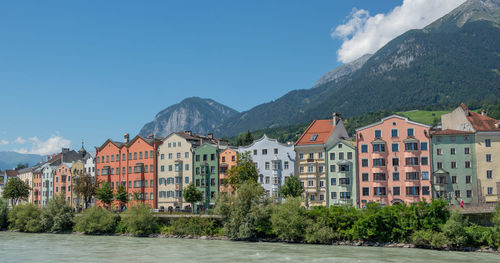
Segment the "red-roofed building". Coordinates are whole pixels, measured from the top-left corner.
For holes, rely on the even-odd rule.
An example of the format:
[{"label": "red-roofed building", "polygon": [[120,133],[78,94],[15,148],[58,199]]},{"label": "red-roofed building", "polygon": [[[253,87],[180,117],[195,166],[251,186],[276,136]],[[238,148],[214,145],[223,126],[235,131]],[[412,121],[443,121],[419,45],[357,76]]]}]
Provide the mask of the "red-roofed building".
[{"label": "red-roofed building", "polygon": [[305,206],[326,206],[327,198],[327,181],[326,170],[327,164],[326,153],[326,149],[330,148],[334,143],[340,139],[348,138],[348,134],[340,117],[335,112],[332,119],[324,120],[316,120],[312,122],[295,144],[296,160],[296,173],[299,177],[304,188],[304,192],[306,201]]},{"label": "red-roofed building", "polygon": [[478,193],[479,197],[479,202],[497,202],[500,198],[500,121],[487,116],[487,112],[483,111],[480,113],[470,111],[466,105],[463,103],[449,114],[442,115],[441,120],[443,130],[453,130],[465,132],[474,132],[476,168]]}]

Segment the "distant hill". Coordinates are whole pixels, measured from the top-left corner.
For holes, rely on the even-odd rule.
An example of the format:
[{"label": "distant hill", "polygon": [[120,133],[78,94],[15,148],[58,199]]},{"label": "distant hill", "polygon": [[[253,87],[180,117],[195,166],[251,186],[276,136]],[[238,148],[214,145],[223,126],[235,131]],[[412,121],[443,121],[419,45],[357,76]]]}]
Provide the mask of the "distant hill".
[{"label": "distant hill", "polygon": [[12,169],[16,167],[19,163],[27,163],[31,166],[37,164],[37,163],[42,161],[43,156],[38,155],[34,154],[23,154],[15,152],[9,151],[0,151],[0,168],[1,170]]},{"label": "distant hill", "polygon": [[339,112],[346,118],[360,115],[366,112],[373,112],[387,110],[421,108],[426,105],[447,104],[457,105],[461,102],[495,102],[500,100],[500,0],[469,0],[448,14],[421,30],[410,30],[391,41],[362,63],[361,67],[350,68],[347,72],[341,71],[332,71],[329,78],[327,73],[313,89],[296,90],[289,92],[277,100],[259,105],[247,111],[232,116],[216,129],[216,135],[233,136],[241,132],[295,125],[309,122],[314,119],[329,117],[334,111]]},{"label": "distant hill", "polygon": [[203,134],[210,133],[226,119],[238,113],[236,110],[216,102],[210,99],[206,99],[197,97],[192,97],[185,99],[179,103],[171,106],[159,112],[155,117],[153,121],[148,123],[141,129],[140,134],[146,136],[153,134],[157,137],[164,137],[174,132],[190,130],[197,133]]}]

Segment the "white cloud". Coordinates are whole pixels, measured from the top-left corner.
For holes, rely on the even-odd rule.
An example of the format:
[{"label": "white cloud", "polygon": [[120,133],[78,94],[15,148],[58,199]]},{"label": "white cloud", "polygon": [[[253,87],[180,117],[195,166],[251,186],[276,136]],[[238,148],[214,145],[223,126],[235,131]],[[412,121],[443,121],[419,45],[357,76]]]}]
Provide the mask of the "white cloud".
[{"label": "white cloud", "polygon": [[71,141],[62,137],[58,135],[54,135],[45,141],[41,141],[38,137],[32,137],[28,139],[30,141],[31,145],[30,149],[26,148],[17,149],[14,151],[21,153],[37,154],[42,155],[46,155],[58,152],[63,148],[69,148],[71,144]]},{"label": "white cloud", "polygon": [[8,145],[9,143],[9,141],[5,140],[1,139],[3,140],[0,140],[0,145]]},{"label": "white cloud", "polygon": [[27,142],[25,139],[19,136],[20,137],[18,137],[13,141],[18,144],[23,144]]},{"label": "white cloud", "polygon": [[404,0],[401,6],[397,6],[387,14],[377,14],[371,17],[367,10],[359,9],[354,9],[348,17],[347,22],[336,27],[332,33],[332,37],[343,39],[342,47],[337,51],[338,60],[345,63],[350,62],[368,53],[373,53],[390,41],[405,32],[411,29],[419,29],[424,27],[441,17],[445,15],[461,4],[466,0]]}]

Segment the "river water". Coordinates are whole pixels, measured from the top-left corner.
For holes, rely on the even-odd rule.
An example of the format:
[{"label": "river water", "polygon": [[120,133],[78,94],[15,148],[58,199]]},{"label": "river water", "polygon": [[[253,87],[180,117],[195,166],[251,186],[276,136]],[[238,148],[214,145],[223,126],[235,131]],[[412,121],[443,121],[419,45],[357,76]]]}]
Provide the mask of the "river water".
[{"label": "river water", "polygon": [[62,234],[35,234],[4,232],[0,232],[0,263],[21,262],[140,262],[173,262],[177,263],[190,262],[257,262],[261,263],[266,262],[382,262],[451,262],[455,263],[462,262],[474,263],[485,262],[500,262],[500,255],[481,253],[451,252],[416,249],[361,247],[292,244],[274,243],[257,243],[184,239],[154,238],[140,238],[116,236],[93,236]]}]

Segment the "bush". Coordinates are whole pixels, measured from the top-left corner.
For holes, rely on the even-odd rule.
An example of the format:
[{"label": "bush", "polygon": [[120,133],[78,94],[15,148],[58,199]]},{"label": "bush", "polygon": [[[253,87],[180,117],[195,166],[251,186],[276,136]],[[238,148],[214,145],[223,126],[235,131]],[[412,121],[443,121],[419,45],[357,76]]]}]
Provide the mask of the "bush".
[{"label": "bush", "polygon": [[2,198],[0,198],[0,229],[4,228],[8,226],[8,204],[6,200]]},{"label": "bush", "polygon": [[499,238],[498,240],[499,234],[497,227],[488,227],[476,225],[472,225],[465,228],[466,235],[469,239],[467,243],[471,246],[478,247],[483,246],[498,247],[500,242]]},{"label": "bush", "polygon": [[221,228],[217,226],[215,219],[210,218],[194,217],[189,218],[183,218],[173,219],[171,222],[171,226],[163,229],[163,231],[170,231],[163,234],[171,234],[185,236],[189,235],[194,236],[208,236],[219,235]]},{"label": "bush", "polygon": [[306,242],[311,243],[315,243],[328,244],[332,242],[336,237],[335,233],[331,227],[327,226],[325,222],[321,220],[309,225],[306,229],[305,238]]},{"label": "bush", "polygon": [[74,215],[71,207],[67,205],[63,195],[60,197],[57,197],[48,201],[47,205],[42,210],[41,215],[41,219],[40,223],[43,230],[48,231],[56,232],[72,230],[73,224],[73,219],[72,221]]},{"label": "bush", "polygon": [[411,242],[417,246],[417,247],[430,248],[439,249],[445,247],[447,243],[447,239],[445,235],[443,233],[435,231],[428,229],[423,229],[421,230],[415,231],[411,236]]},{"label": "bush", "polygon": [[303,239],[305,235],[305,230],[307,225],[312,221],[308,219],[306,210],[301,204],[300,198],[288,198],[286,202],[276,207],[274,210],[270,220],[272,225],[272,233],[278,236],[278,238],[282,240],[295,242],[299,241]]},{"label": "bush", "polygon": [[74,218],[75,224],[74,231],[82,232],[86,234],[91,234],[114,233],[119,217],[108,211],[100,207],[93,207],[85,210],[81,215]]},{"label": "bush", "polygon": [[40,224],[40,219],[41,211],[38,207],[33,204],[22,204],[16,206],[10,210],[8,214],[9,228],[13,230],[18,230],[24,232],[41,232],[42,228]]},{"label": "bush", "polygon": [[135,235],[139,236],[148,235],[156,232],[158,227],[157,221],[150,212],[151,208],[149,205],[141,204],[128,208],[122,215],[122,222],[126,232]]},{"label": "bush", "polygon": [[450,217],[447,221],[442,227],[442,231],[446,237],[449,241],[449,245],[455,248],[458,248],[466,246],[469,239],[466,230],[466,226],[468,225],[468,221],[464,219],[462,215],[457,211],[453,211]]}]

